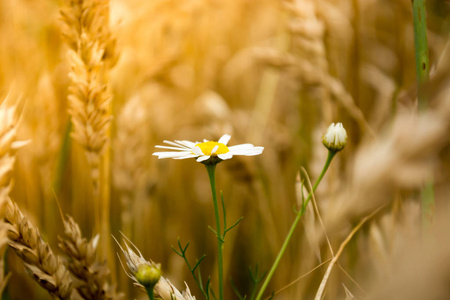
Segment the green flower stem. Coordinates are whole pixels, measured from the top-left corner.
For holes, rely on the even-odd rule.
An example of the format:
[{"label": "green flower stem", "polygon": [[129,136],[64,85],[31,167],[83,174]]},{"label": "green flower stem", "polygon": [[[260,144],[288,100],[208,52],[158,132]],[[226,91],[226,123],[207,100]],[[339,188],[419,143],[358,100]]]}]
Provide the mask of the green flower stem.
[{"label": "green flower stem", "polygon": [[219,299],[222,300],[224,299],[223,278],[223,240],[220,222],[218,202],[217,201],[217,196],[215,184],[215,172],[216,164],[205,164],[209,177],[211,188],[215,214],[216,224],[216,231],[218,246],[218,267],[219,289]]},{"label": "green flower stem", "polygon": [[309,194],[306,200],[303,204],[302,207],[297,214],[296,218],[293,223],[287,236],[268,274],[255,300],[260,300],[262,297],[264,292],[273,276],[276,269],[280,261],[286,250],[288,245],[299,222],[301,218],[304,213],[313,193],[315,192],[318,186],[325,174],[332,160],[337,152],[329,151],[328,156],[322,171],[319,177],[316,181],[313,187],[313,191]]},{"label": "green flower stem", "polygon": [[[413,0],[412,3],[413,19],[414,33],[415,51],[416,69],[418,102],[419,110],[425,110],[427,105],[427,86],[429,79],[429,60],[427,34],[427,23],[426,0]],[[428,227],[432,222],[434,214],[434,207],[435,203],[434,198],[434,183],[431,177],[426,183],[424,188],[422,190],[422,216],[424,228]]]},{"label": "green flower stem", "polygon": [[427,83],[429,79],[429,56],[428,52],[427,29],[427,25],[426,18],[427,20],[426,9],[426,0],[413,0],[412,2],[414,34],[415,52],[416,67],[416,71],[418,91],[418,97],[419,109],[424,110],[427,104],[426,93],[425,89]]},{"label": "green flower stem", "polygon": [[147,286],[145,287],[147,292],[147,294],[150,300],[154,300],[154,285],[150,286],[152,287],[147,287]]}]

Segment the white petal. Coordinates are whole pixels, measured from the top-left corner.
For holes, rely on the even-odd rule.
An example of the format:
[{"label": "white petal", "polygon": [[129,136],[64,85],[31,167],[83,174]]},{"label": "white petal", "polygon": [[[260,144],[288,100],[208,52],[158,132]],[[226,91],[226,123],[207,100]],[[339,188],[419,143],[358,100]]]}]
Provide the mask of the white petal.
[{"label": "white petal", "polygon": [[229,148],[230,152],[234,155],[244,155],[249,156],[258,155],[262,153],[264,149],[264,147],[250,147],[246,146],[248,147],[241,147],[236,149],[236,148],[231,149],[231,147]]},{"label": "white petal", "polygon": [[174,141],[184,146],[189,148],[193,148],[194,147],[196,143],[190,142],[192,141],[182,140],[181,141],[179,140]]},{"label": "white petal", "polygon": [[247,144],[242,144],[228,147],[228,148],[230,151],[233,150],[237,150],[253,148],[254,146],[253,144],[245,143]]},{"label": "white petal", "polygon": [[177,150],[184,151],[188,150],[185,148],[178,147],[174,147],[166,146],[156,145],[155,148],[166,149]]},{"label": "white petal", "polygon": [[231,136],[227,134],[225,134],[219,139],[218,143],[222,143],[226,145],[227,145],[228,141],[230,140]]},{"label": "white petal", "polygon": [[248,150],[247,152],[244,152],[237,155],[253,156],[262,154],[263,150],[264,149],[258,150],[260,149],[256,149],[252,150]]},{"label": "white petal", "polygon": [[200,156],[204,155],[201,149],[199,148],[201,147],[196,146],[192,148],[192,151],[196,154]]},{"label": "white petal", "polygon": [[208,142],[210,140],[204,139],[203,142]]},{"label": "white petal", "polygon": [[196,161],[199,162],[205,161],[206,160],[210,158],[210,156],[202,156],[198,157]]},{"label": "white petal", "polygon": [[187,147],[182,144],[177,143],[170,141],[164,140],[163,142],[168,144],[171,145],[178,147],[189,148]]},{"label": "white petal", "polygon": [[230,159],[234,156],[233,155],[231,152],[228,152],[224,154],[219,154],[218,157],[223,160]]},{"label": "white petal", "polygon": [[153,153],[153,155],[158,156],[159,159],[165,158],[169,158],[182,157],[188,156],[192,154],[192,152],[184,151],[186,152],[157,152]]},{"label": "white petal", "polygon": [[219,146],[217,145],[212,149],[211,154],[211,155],[215,153],[219,148]]},{"label": "white petal", "polygon": [[174,159],[184,159],[198,157],[198,155],[194,154],[189,154],[191,155],[187,155],[182,157],[174,157]]}]

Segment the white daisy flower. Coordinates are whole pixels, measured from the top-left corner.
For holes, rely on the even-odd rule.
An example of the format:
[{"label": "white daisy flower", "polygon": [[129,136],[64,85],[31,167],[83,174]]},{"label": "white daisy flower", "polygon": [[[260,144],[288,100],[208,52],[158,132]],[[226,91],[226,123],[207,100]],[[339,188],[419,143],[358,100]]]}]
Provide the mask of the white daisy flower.
[{"label": "white daisy flower", "polygon": [[159,159],[166,158],[180,159],[197,158],[197,162],[200,162],[208,164],[214,164],[224,160],[230,159],[235,155],[241,155],[250,156],[262,154],[264,147],[256,147],[251,144],[242,144],[228,147],[227,144],[231,137],[230,135],[224,134],[217,142],[205,140],[202,142],[193,142],[182,140],[183,141],[175,140],[174,142],[165,140],[164,143],[172,146],[163,146],[157,145],[156,148],[172,150],[175,151],[156,152],[152,154],[159,157]]},{"label": "white daisy flower", "polygon": [[323,138],[323,143],[330,151],[337,152],[343,149],[345,146],[347,142],[347,133],[345,129],[342,124],[343,123],[337,123],[336,126],[333,122],[329,127],[326,133]]}]

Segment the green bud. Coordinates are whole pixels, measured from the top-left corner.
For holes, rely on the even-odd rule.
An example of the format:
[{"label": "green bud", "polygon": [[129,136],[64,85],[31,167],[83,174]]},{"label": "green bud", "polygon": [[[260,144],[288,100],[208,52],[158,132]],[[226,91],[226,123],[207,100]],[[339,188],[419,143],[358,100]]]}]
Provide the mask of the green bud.
[{"label": "green bud", "polygon": [[138,267],[138,271],[135,275],[137,281],[145,287],[148,288],[152,288],[156,285],[159,280],[161,276],[161,272],[159,268],[145,264],[143,264]]}]

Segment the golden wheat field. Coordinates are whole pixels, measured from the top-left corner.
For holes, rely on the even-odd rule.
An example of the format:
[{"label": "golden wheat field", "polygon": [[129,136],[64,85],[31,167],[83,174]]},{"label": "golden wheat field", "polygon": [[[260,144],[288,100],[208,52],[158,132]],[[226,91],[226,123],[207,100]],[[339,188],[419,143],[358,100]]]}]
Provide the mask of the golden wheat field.
[{"label": "golden wheat field", "polygon": [[[441,0],[0,0],[0,290],[4,299],[158,299],[167,300],[284,299],[375,299],[450,300],[450,1]],[[426,24],[428,60],[421,68],[425,79],[420,79],[421,64],[416,62],[415,21]],[[415,20],[416,4],[426,2],[426,9]]]}]

